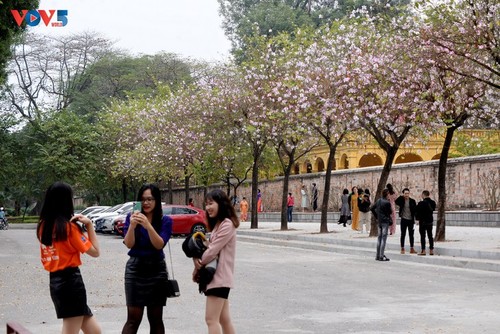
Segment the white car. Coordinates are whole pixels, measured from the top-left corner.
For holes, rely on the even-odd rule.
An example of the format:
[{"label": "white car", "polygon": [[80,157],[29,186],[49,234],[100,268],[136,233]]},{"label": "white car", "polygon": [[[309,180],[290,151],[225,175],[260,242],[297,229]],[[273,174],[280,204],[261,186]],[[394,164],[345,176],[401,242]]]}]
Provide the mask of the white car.
[{"label": "white car", "polygon": [[95,214],[102,211],[110,208],[110,206],[91,206],[84,209],[84,210],[79,213],[86,216],[87,216],[91,214]]},{"label": "white car", "polygon": [[98,219],[106,217],[114,216],[127,213],[131,211],[133,207],[133,202],[125,202],[127,203],[120,204],[100,212],[95,214],[91,214],[87,217],[89,218],[95,223]]},{"label": "white car", "polygon": [[95,221],[95,228],[96,232],[105,233],[114,233],[114,231],[115,221],[119,218],[124,217],[124,215],[120,214],[118,215],[108,216],[100,218]]}]

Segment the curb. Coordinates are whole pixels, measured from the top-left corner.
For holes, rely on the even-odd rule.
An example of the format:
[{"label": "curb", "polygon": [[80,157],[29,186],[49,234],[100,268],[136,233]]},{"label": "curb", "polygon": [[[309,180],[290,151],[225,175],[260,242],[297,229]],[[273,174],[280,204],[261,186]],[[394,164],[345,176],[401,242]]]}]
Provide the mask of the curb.
[{"label": "curb", "polygon": [[[238,230],[238,239],[242,241],[271,245],[316,250],[375,258],[376,240],[367,241],[355,240],[335,239],[323,237],[315,237],[304,235],[276,234],[275,233]],[[442,247],[434,247],[435,256],[421,256],[406,254],[400,254],[398,245],[387,244],[386,249],[386,253],[391,260],[395,260],[407,262],[412,262],[431,265],[445,266],[464,269],[469,269],[496,272],[500,272],[500,253],[474,250],[453,249]]]}]

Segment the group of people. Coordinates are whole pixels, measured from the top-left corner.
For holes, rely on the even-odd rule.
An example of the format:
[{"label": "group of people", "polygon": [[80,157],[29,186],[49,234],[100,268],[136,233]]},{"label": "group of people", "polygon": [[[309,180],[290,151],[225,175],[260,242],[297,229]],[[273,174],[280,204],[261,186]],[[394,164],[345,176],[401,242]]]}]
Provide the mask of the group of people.
[{"label": "group of people", "polygon": [[[319,191],[317,187],[316,183],[312,183],[311,194],[311,201],[309,201],[309,194],[306,185],[302,185],[300,192],[301,194],[301,198],[300,207],[303,212],[307,211],[311,207],[313,212],[318,209],[318,205]],[[287,198],[287,218],[288,222],[292,222],[293,216],[293,212],[295,204],[295,199],[292,193],[289,191]],[[248,221],[248,216],[249,204],[245,197],[239,202],[240,214],[240,221]],[[257,212],[263,212],[264,210],[263,199],[261,189],[257,189]]]},{"label": "group of people", "polygon": [[[416,200],[410,197],[410,191],[407,187],[403,189],[403,195],[401,195],[394,200],[394,206],[391,202],[391,191],[388,186],[382,193],[382,197],[372,206],[371,211],[377,219],[378,225],[378,232],[376,260],[381,261],[389,261],[389,259],[384,255],[387,237],[391,228],[396,225],[395,220],[395,206],[399,206],[399,215],[401,219],[400,225],[401,229],[400,246],[401,244],[401,254],[405,254],[405,241],[407,230],[409,237],[411,254],[426,255],[426,235],[429,241],[429,255],[434,255],[434,245],[432,233],[433,225],[433,212],[436,208],[436,202],[430,198],[430,191],[424,190],[421,195],[422,199],[417,205]],[[418,221],[421,245],[421,250],[418,254],[414,247],[414,228],[417,220]]]},{"label": "group of people", "polygon": [[[300,192],[301,192],[301,208],[302,212],[307,211],[309,207],[312,207],[312,211],[316,211],[318,208],[318,203],[319,191],[317,187],[316,183],[312,183],[312,187],[311,192],[312,198],[309,203],[309,195],[307,190],[306,185],[302,185]],[[293,219],[293,212],[295,204],[295,199],[292,193],[289,191],[287,198],[287,221],[292,223]]]},{"label": "group of people", "polygon": [[[50,293],[58,319],[63,319],[62,334],[77,334],[81,330],[87,334],[101,334],[101,328],[87,304],[86,290],[79,268],[81,264],[80,254],[85,253],[93,257],[98,257],[101,251],[92,221],[84,215],[74,213],[72,188],[65,183],[57,181],[47,189],[36,232],[40,245],[41,262],[49,274],[49,282]],[[124,334],[137,333],[146,308],[151,333],[166,333],[163,321],[163,309],[166,304],[168,275],[163,248],[168,243],[172,233],[172,220],[168,215],[163,215],[160,190],[155,184],[144,184],[139,191],[137,199],[142,205],[140,210],[128,214],[124,226],[124,244],[128,249],[129,259],[126,264],[124,278],[127,318],[122,330]],[[206,298],[205,320],[210,334],[220,333],[234,334],[235,330],[231,320],[228,298],[233,282],[236,245],[236,228],[240,225],[235,210],[228,196],[222,190],[213,190],[206,195],[205,200],[208,228],[211,233],[207,250],[203,254],[201,258],[194,258],[193,281],[198,282],[199,277],[198,272],[206,265],[218,257],[218,266],[213,278],[204,291]]]},{"label": "group of people", "polygon": [[[434,244],[432,235],[433,221],[433,212],[436,207],[435,201],[431,199],[429,191],[425,190],[422,193],[422,200],[417,204],[416,200],[410,197],[410,190],[407,188],[403,188],[402,195],[398,196],[392,184],[388,184],[382,193],[382,198],[377,201],[373,206],[371,203],[369,189],[362,189],[354,186],[349,194],[349,189],[344,189],[341,197],[340,218],[337,224],[341,224],[345,227],[348,221],[352,221],[351,228],[362,233],[364,228],[369,234],[371,225],[371,212],[376,217],[378,224],[378,230],[377,251],[376,260],[383,261],[390,261],[384,254],[387,236],[395,234],[396,230],[396,207],[400,208],[398,212],[400,219],[401,234],[400,238],[401,254],[406,254],[405,244],[406,234],[408,233],[410,245],[410,254],[426,255],[426,235],[429,241],[429,254],[434,256]],[[416,220],[419,222],[419,230],[421,238],[421,250],[418,254],[414,247],[414,229]]]},{"label": "group of people", "polygon": [[351,228],[362,233],[364,229],[369,234],[371,225],[370,216],[370,208],[371,202],[369,189],[364,189],[353,186],[350,194],[348,189],[344,189],[341,197],[340,216],[338,223],[343,225],[345,227],[348,221],[352,220]]},{"label": "group of people", "polygon": [[308,211],[310,207],[314,213],[318,209],[318,205],[319,191],[317,187],[316,183],[312,183],[312,187],[310,193],[311,199],[309,199],[309,193],[307,189],[306,185],[302,185],[301,190],[301,206],[302,212]]}]

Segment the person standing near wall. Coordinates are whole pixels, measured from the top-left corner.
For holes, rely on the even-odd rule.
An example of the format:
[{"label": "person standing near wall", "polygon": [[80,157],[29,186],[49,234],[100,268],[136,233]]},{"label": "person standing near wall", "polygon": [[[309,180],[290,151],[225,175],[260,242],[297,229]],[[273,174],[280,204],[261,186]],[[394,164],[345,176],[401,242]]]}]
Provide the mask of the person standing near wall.
[{"label": "person standing near wall", "polygon": [[262,194],[260,189],[258,189],[257,194],[257,212],[263,212],[263,205]]},{"label": "person standing near wall", "polygon": [[358,194],[358,187],[354,186],[350,195],[350,199],[349,203],[350,203],[351,214],[352,224],[351,226],[352,230],[359,231],[359,216],[358,199],[359,195]]},{"label": "person standing near wall", "polygon": [[305,185],[302,185],[301,192],[301,204],[302,212],[304,212],[307,210],[308,206],[308,199],[307,190]]},{"label": "person standing near wall", "polygon": [[391,205],[392,212],[391,217],[393,223],[391,224],[389,230],[389,235],[391,235],[395,234],[396,228],[396,210],[395,205],[396,207],[395,201],[398,195],[397,194],[392,185],[393,184],[388,184],[387,183],[386,188],[389,192],[388,199]]},{"label": "person standing near wall", "polygon": [[350,216],[349,196],[349,192],[347,188],[345,188],[341,196],[341,197],[340,218],[338,222],[338,224],[343,224],[344,228],[345,227],[348,219],[349,214]]},{"label": "person standing near wall", "polygon": [[370,207],[371,206],[370,195],[369,189],[365,189],[363,193],[358,199],[358,206],[360,213],[359,212],[360,218],[360,230],[362,234],[363,232],[363,227],[364,225],[368,234],[370,231],[371,226]]},{"label": "person standing near wall", "polygon": [[385,249],[388,233],[389,226],[392,224],[392,220],[391,216],[392,212],[392,208],[390,202],[388,201],[389,191],[388,189],[384,189],[382,193],[382,198],[378,199],[374,206],[372,206],[371,211],[374,215],[378,222],[378,233],[376,253],[376,261],[390,261],[385,255]]},{"label": "person standing near wall", "polygon": [[405,254],[405,243],[406,231],[408,231],[410,246],[410,254],[415,254],[417,253],[414,248],[414,231],[415,215],[417,203],[414,199],[410,197],[410,192],[409,188],[403,188],[403,195],[398,197],[395,201],[395,204],[399,207],[400,225],[401,233],[400,242],[401,250],[401,254]]},{"label": "person standing near wall", "polygon": [[240,217],[241,221],[245,221],[247,220],[249,204],[244,196],[240,202]]},{"label": "person standing near wall", "polygon": [[415,217],[419,222],[419,231],[421,239],[421,252],[417,255],[426,255],[426,244],[425,235],[427,234],[429,241],[429,249],[430,255],[434,255],[433,226],[433,212],[436,208],[436,202],[430,198],[430,192],[425,189],[422,193],[423,200],[418,203],[416,208]]},{"label": "person standing near wall", "polygon": [[319,192],[316,183],[312,183],[312,207],[313,211],[316,211],[318,207],[318,202]]},{"label": "person standing near wall", "polygon": [[292,218],[294,205],[294,198],[291,192],[288,194],[287,203],[287,218],[288,222],[292,222]]}]

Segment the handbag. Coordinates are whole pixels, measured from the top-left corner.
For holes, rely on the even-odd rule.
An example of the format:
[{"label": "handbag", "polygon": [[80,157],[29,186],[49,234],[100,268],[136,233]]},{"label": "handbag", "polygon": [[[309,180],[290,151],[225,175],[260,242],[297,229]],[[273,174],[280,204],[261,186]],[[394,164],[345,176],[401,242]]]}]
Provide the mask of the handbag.
[{"label": "handbag", "polygon": [[168,271],[168,277],[166,282],[167,292],[167,298],[172,298],[179,297],[180,295],[180,291],[178,283],[174,276],[173,265],[170,246],[170,243],[168,242],[169,251],[169,255],[171,264],[172,271],[171,272],[172,274],[170,279],[170,271],[166,270]]}]

